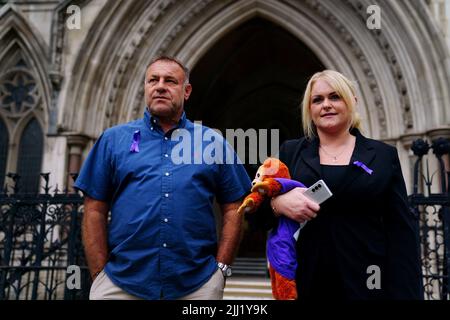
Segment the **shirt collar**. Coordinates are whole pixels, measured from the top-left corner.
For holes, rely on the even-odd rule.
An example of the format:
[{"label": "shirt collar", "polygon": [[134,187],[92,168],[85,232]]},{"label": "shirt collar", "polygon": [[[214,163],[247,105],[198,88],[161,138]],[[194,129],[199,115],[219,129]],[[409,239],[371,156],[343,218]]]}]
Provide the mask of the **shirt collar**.
[{"label": "shirt collar", "polygon": [[[144,117],[144,121],[148,127],[152,130],[157,127],[160,128],[159,122],[159,118],[158,117],[153,115],[149,112],[148,108],[145,108]],[[186,124],[186,113],[183,111],[182,115],[178,123],[173,129],[180,128],[185,128]]]}]

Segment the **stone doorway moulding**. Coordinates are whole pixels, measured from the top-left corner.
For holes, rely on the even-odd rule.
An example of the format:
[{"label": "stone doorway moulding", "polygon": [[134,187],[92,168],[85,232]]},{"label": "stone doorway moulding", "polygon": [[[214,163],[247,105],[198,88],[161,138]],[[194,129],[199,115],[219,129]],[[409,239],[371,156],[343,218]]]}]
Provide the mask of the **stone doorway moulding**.
[{"label": "stone doorway moulding", "polygon": [[450,104],[448,89],[450,85],[448,53],[443,40],[434,35],[439,32],[427,10],[425,2],[404,0],[394,1],[383,0],[377,1],[382,11],[381,30],[369,30],[366,25],[367,7],[374,3],[370,0],[304,0],[243,0],[239,1],[193,0],[176,1],[172,0],[162,0],[154,2],[119,0],[114,2],[108,2],[99,13],[80,49],[74,64],[71,78],[64,84],[65,96],[60,102],[62,109],[58,121],[60,131],[77,133],[87,137],[97,138],[106,127],[141,117],[144,107],[143,84],[145,68],[153,56],[160,54],[172,55],[185,62],[191,70],[218,41],[242,24],[254,18],[264,19],[284,29],[305,44],[316,56],[326,68],[335,69],[357,80],[360,110],[366,135],[374,138],[397,141],[402,135],[421,134],[431,129],[450,125],[450,114],[447,109]]},{"label": "stone doorway moulding", "polygon": [[104,7],[94,22],[95,28],[88,36],[81,47],[72,76],[67,87],[67,94],[59,120],[60,129],[82,133],[92,137],[98,136],[106,127],[141,116],[144,107],[143,96],[143,78],[145,67],[152,56],[163,53],[176,56],[192,68],[215,43],[231,30],[248,20],[257,17],[268,20],[287,30],[310,48],[327,68],[338,70],[359,82],[360,109],[366,134],[374,138],[387,139],[396,139],[403,134],[426,131],[431,128],[448,125],[450,116],[444,107],[449,105],[448,88],[450,84],[448,72],[448,61],[444,60],[447,50],[443,41],[434,35],[437,31],[422,1],[380,1],[383,17],[381,30],[370,30],[366,27],[367,7],[371,4],[369,0],[318,1],[314,0],[299,1],[251,0],[235,1],[187,0],[181,5],[176,1],[155,1],[150,6],[138,1],[118,1]]}]

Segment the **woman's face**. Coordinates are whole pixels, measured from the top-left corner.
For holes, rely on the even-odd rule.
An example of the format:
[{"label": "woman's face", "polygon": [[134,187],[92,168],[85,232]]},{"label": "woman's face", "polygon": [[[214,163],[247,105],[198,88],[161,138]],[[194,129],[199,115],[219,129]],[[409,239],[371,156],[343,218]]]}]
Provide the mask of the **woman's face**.
[{"label": "woman's face", "polygon": [[312,86],[311,94],[310,113],[313,121],[318,131],[329,133],[334,133],[349,129],[351,120],[351,115],[344,101],[334,89],[324,80],[318,78]]}]

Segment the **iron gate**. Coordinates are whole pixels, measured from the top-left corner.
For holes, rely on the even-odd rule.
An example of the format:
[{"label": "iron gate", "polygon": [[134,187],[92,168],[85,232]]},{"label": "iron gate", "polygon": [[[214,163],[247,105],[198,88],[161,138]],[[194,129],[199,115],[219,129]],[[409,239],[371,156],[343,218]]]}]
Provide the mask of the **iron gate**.
[{"label": "iron gate", "polygon": [[[417,216],[420,218],[420,235],[422,258],[422,267],[425,299],[430,300],[449,300],[450,252],[450,197],[448,180],[450,177],[450,172],[446,172],[444,162],[442,157],[450,152],[450,141],[444,138],[440,138],[432,142],[431,148],[438,163],[438,167],[437,171],[430,173],[429,159],[428,154],[430,147],[426,141],[419,139],[413,142],[412,149],[417,158],[414,167],[413,192],[409,197],[410,203]],[[427,156],[426,162],[423,163],[424,156]],[[435,178],[439,181],[433,183]]]},{"label": "iron gate", "polygon": [[[90,279],[84,258],[80,234],[80,225],[83,199],[76,193],[61,192],[57,188],[51,192],[48,184],[49,180],[49,174],[41,174],[45,182],[44,192],[39,194],[27,194],[20,191],[20,177],[15,174],[7,174],[14,183],[12,187],[7,185],[0,195],[0,300],[6,299],[29,300],[43,299],[47,300],[62,299],[87,299],[90,285]],[[72,282],[67,286],[67,280]],[[74,265],[76,270],[69,267]]]}]

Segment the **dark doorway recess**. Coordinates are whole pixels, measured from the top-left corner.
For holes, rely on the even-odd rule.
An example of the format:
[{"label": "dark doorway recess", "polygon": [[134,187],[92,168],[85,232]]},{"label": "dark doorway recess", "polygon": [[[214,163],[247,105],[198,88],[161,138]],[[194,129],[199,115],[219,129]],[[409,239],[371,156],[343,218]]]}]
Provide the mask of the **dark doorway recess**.
[{"label": "dark doorway recess", "polygon": [[[286,30],[269,21],[259,18],[255,18],[242,24],[224,36],[201,58],[191,72],[192,94],[185,107],[188,118],[192,120],[201,120],[204,125],[219,129],[224,135],[226,129],[260,129],[279,129],[280,143],[287,139],[302,137],[300,108],[299,107],[308,79],[316,72],[324,69],[323,65],[309,48]],[[238,256],[264,257],[266,233],[261,230],[256,217],[248,216],[246,220],[245,233]],[[246,165],[249,175],[253,178],[258,164]]]}]

